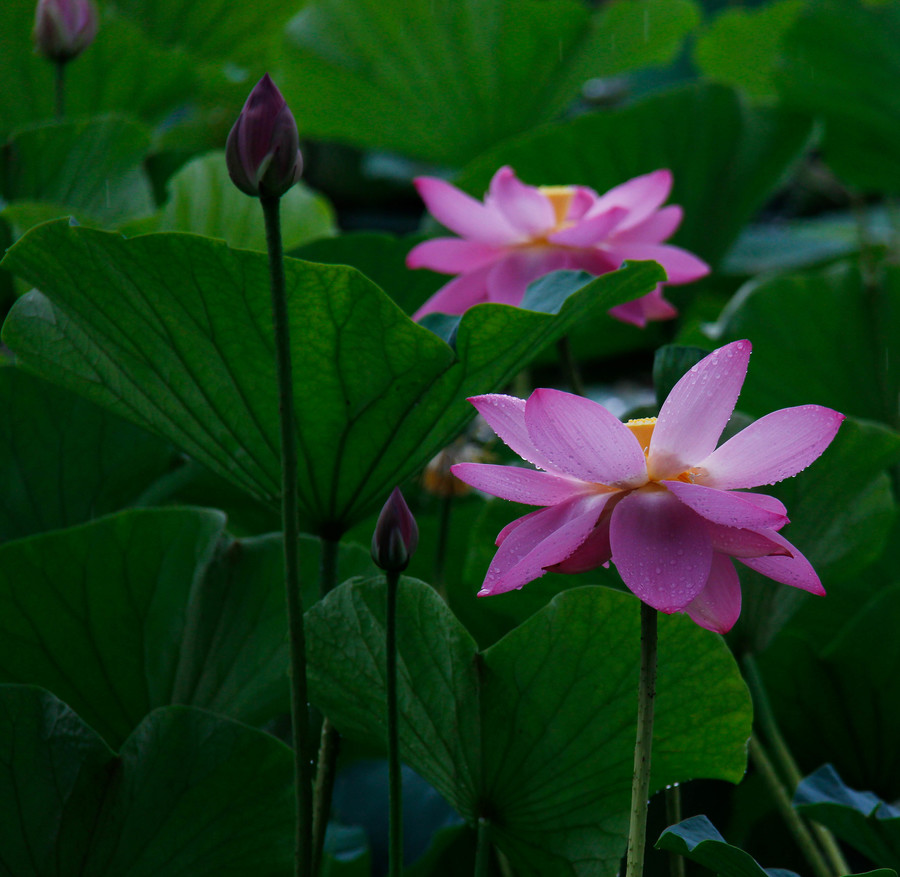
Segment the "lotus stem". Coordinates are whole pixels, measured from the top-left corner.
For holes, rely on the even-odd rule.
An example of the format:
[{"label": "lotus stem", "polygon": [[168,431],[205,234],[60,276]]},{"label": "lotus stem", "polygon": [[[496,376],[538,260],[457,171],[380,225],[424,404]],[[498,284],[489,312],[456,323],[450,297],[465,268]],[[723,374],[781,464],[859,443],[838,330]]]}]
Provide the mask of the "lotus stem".
[{"label": "lotus stem", "polygon": [[650,778],[653,721],[657,666],[657,611],[642,601],[641,606],[641,657],[638,696],[638,712],[632,790],[630,822],[626,863],[626,877],[641,877],[643,871]]},{"label": "lotus stem", "polygon": [[282,510],[285,585],[290,645],[292,740],[294,750],[296,807],[295,877],[309,877],[312,851],[312,823],[311,746],[307,689],[304,621],[299,570],[298,537],[299,530],[295,420],[290,341],[280,221],[280,203],[277,197],[259,196],[264,215],[269,259],[281,430]]},{"label": "lotus stem", "polygon": [[399,733],[397,689],[396,601],[400,574],[398,570],[387,570],[386,574],[387,584],[386,634],[387,715],[389,784],[389,877],[401,877],[403,866],[403,841],[402,780],[399,750]]}]

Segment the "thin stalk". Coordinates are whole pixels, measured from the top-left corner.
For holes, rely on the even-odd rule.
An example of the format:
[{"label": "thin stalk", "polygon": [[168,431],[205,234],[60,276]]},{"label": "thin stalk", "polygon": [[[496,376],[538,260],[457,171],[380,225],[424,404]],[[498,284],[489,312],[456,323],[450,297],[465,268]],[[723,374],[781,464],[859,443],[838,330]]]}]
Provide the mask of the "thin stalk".
[{"label": "thin stalk", "polygon": [[488,877],[491,846],[489,835],[490,823],[488,819],[482,817],[478,819],[477,833],[476,852],[474,872],[474,877]]},{"label": "thin stalk", "polygon": [[[325,836],[330,813],[336,767],[340,746],[340,736],[328,717],[324,716],[322,723],[313,794],[313,816],[312,829],[313,841],[311,859],[311,876],[316,877],[320,874],[324,853]],[[320,596],[324,597],[335,587],[337,580],[337,567],[339,548],[339,540],[322,538],[319,583]]]},{"label": "thin stalk", "polygon": [[751,759],[769,788],[778,809],[798,845],[817,877],[835,877],[808,828],[792,805],[791,800],[759,738],[754,733],[750,739],[749,751]]},{"label": "thin stalk", "polygon": [[297,463],[291,356],[280,222],[280,199],[260,196],[264,216],[269,259],[281,430],[282,508],[285,584],[290,646],[292,738],[295,757],[296,810],[295,877],[307,877],[310,873],[312,842],[311,740],[309,730],[304,620],[299,578]]},{"label": "thin stalk", "polygon": [[454,499],[453,494],[449,492],[440,497],[438,528],[438,534],[433,573],[433,584],[438,593],[446,600],[447,594],[445,580],[445,568],[450,529],[450,519]]},{"label": "thin stalk", "polygon": [[389,783],[389,877],[401,877],[403,866],[402,781],[399,748],[399,729],[397,695],[396,601],[400,574],[398,570],[386,571],[387,587],[386,635],[387,715]]},{"label": "thin stalk", "polygon": [[562,367],[567,380],[573,393],[581,396],[585,396],[584,384],[576,361],[573,353],[568,335],[565,335],[557,341],[557,349]]},{"label": "thin stalk", "polygon": [[641,877],[643,871],[650,776],[654,705],[657,668],[657,611],[642,601],[641,606],[641,658],[638,697],[638,712],[629,833],[626,864],[626,877]]},{"label": "thin stalk", "polygon": [[[671,826],[680,823],[682,819],[681,790],[680,785],[676,784],[665,789],[666,818],[667,824]],[[670,852],[669,857],[669,867],[671,877],[685,877],[685,868],[684,859],[681,855]]]},{"label": "thin stalk", "polygon": [[55,114],[57,121],[63,120],[65,113],[65,70],[67,62],[63,61],[54,61],[55,73],[54,79],[55,95]]},{"label": "thin stalk", "polygon": [[[757,720],[788,783],[788,793],[793,794],[802,779],[802,774],[780,730],[760,673],[754,657],[748,654],[743,659],[745,676],[751,691]],[[839,875],[851,874],[850,868],[833,834],[824,826],[810,822],[812,833],[820,845],[833,871]]]}]

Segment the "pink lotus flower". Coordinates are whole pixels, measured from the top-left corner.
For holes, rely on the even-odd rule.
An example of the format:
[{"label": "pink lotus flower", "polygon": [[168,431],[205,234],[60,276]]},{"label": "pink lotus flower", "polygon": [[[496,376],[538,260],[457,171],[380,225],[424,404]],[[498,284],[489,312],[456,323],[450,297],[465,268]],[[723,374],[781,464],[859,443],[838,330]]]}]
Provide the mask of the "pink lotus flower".
[{"label": "pink lotus flower", "polygon": [[[532,187],[519,181],[510,167],[501,167],[494,176],[483,204],[441,179],[425,177],[415,179],[416,188],[433,216],[461,238],[438,238],[418,244],[407,256],[407,266],[460,275],[440,289],[412,317],[417,320],[432,312],[461,314],[476,303],[495,302],[519,306],[528,285],[539,277],[560,269],[582,270],[598,276],[618,269],[625,260],[655,260],[666,269],[669,284],[685,284],[706,275],[710,268],[697,257],[680,248],[661,243],[673,234],[682,220],[682,209],[674,205],[661,207],[671,192],[672,174],[665,169],[632,179],[601,196],[584,186]],[[609,310],[619,320],[643,327],[648,320],[669,319],[678,311],[663,298],[661,284],[649,294]]]},{"label": "pink lotus flower", "polygon": [[508,524],[497,537],[498,549],[478,596],[497,594],[519,588],[550,570],[573,574],[613,562],[627,587],[647,604],[665,613],[686,611],[700,626],[723,633],[731,629],[740,612],[740,588],[732,557],[772,579],[819,595],[825,592],[808,559],[777,532],[788,522],[784,505],[772,496],[740,491],[792,477],[813,462],[831,442],[845,416],[815,404],[779,410],[758,420],[717,448],[716,443],[732,413],[746,373],[752,345],[739,340],[718,349],[694,366],[674,387],[657,417],[622,423],[604,407],[585,398],[552,389],[536,389],[527,401],[504,395],[484,395],[470,399],[500,438],[538,470],[500,465],[461,463],[453,467],[454,475],[477,489],[516,502],[544,507]]}]

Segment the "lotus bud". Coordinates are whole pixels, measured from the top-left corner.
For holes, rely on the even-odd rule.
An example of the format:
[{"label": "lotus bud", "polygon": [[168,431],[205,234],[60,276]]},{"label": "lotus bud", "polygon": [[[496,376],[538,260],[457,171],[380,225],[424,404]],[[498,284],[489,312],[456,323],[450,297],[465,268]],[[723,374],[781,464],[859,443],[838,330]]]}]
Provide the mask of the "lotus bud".
[{"label": "lotus bud", "polygon": [[33,34],[36,50],[52,61],[66,63],[77,56],[92,43],[97,33],[98,25],[97,13],[92,0],[38,0]]},{"label": "lotus bud", "polygon": [[411,556],[415,551],[418,541],[418,528],[414,518],[407,505],[399,488],[395,488],[380,513],[373,536],[371,551],[373,560],[378,567],[386,571],[399,572],[407,568]]},{"label": "lotus bud", "polygon": [[226,146],[226,164],[232,181],[243,192],[251,196],[281,197],[299,180],[302,169],[302,158],[299,148],[299,137],[296,122],[282,95],[267,73],[253,89],[228,136]]}]

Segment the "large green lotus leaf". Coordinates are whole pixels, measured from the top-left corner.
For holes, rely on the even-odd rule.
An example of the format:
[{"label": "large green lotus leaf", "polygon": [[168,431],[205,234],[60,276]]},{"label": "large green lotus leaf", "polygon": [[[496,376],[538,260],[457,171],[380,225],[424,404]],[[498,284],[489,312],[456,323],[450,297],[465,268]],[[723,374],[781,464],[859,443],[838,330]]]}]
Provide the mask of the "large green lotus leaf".
[{"label": "large green lotus leaf", "polygon": [[4,486],[0,496],[0,542],[32,534],[75,525],[133,504],[148,486],[167,471],[174,455],[169,444],[77,396],[15,368],[0,368],[0,481]]},{"label": "large green lotus leaf", "polygon": [[[279,434],[267,257],[262,253],[230,249],[222,242],[180,233],[145,235],[133,239],[59,222],[38,226],[9,251],[3,265],[41,289],[21,299],[6,320],[3,338],[26,366],[169,438],[193,457],[256,496],[275,502],[280,490]],[[590,281],[569,297],[557,315],[485,304],[469,310],[460,323],[453,349],[431,332],[411,322],[383,291],[354,269],[289,260],[285,263],[295,374],[301,509],[315,532],[334,537],[382,503],[392,488],[431,459],[474,414],[465,397],[500,389],[545,346],[591,315],[649,291],[663,274],[655,263],[638,263]]]},{"label": "large green lotus leaf", "polygon": [[[224,517],[220,512],[184,509],[129,511],[82,526],[12,542],[0,547],[0,603],[4,607],[0,621],[0,681],[39,684],[62,696],[112,745],[118,745],[151,709],[174,703],[192,704],[255,725],[288,711],[286,618],[284,599],[282,547],[280,533],[236,541],[223,535]],[[303,601],[310,605],[318,596],[319,541],[308,537],[301,541]],[[367,552],[342,547],[338,574],[344,577],[372,571]]]},{"label": "large green lotus leaf", "polygon": [[860,792],[846,786],[837,772],[831,764],[822,767],[801,781],[794,796],[794,806],[802,814],[826,826],[840,838],[868,857],[875,864],[900,870],[900,808],[890,805],[870,792]]},{"label": "large green lotus leaf", "polygon": [[585,115],[548,126],[497,146],[467,166],[457,181],[464,190],[480,198],[487,189],[491,177],[501,165],[511,165],[522,180],[533,185],[587,185],[601,193],[631,178],[661,168],[670,168],[675,178],[670,201],[684,207],[684,220],[672,240],[714,264],[722,258],[746,222],[755,214],[800,154],[810,134],[809,119],[774,108],[751,108],[731,89],[722,85],[698,84],[655,95],[616,112]]},{"label": "large green lotus leaf", "polygon": [[727,843],[707,817],[700,815],[685,820],[666,829],[657,841],[655,847],[687,858],[724,877],[797,877],[796,873],[780,869],[765,869],[746,851]]},{"label": "large green lotus leaf", "polygon": [[[91,46],[66,69],[66,110],[70,116],[83,117],[109,111],[120,111],[153,124],[160,122],[175,108],[192,101],[197,89],[197,79],[190,57],[177,49],[166,49],[148,39],[134,23],[125,20],[107,5],[103,9],[97,38]],[[15,128],[54,118],[54,65],[35,53],[31,36],[36,5],[30,0],[5,0],[0,6],[0,31],[5,37],[3,51],[0,55],[0,75],[5,86],[0,92],[0,134],[5,135]]]},{"label": "large green lotus leaf", "polygon": [[783,37],[803,10],[806,0],[777,0],[756,8],[729,8],[723,11],[698,38],[693,48],[693,59],[697,67],[707,78],[742,89],[754,99],[774,99],[777,95],[774,73]]},{"label": "large green lotus leaf", "polygon": [[355,267],[389,293],[405,312],[412,314],[450,278],[428,270],[411,270],[406,267],[406,257],[411,248],[423,240],[422,236],[397,237],[382,233],[366,232],[355,232],[316,240],[294,250],[291,255],[304,260],[329,264],[342,264]]},{"label": "large green lotus leaf", "polygon": [[894,635],[900,606],[900,586],[881,582],[881,591],[849,617],[845,614],[834,638],[816,641],[794,623],[782,633],[758,661],[781,727],[802,771],[811,771],[829,760],[852,787],[871,789],[887,800],[893,800],[900,785],[900,754],[894,742],[900,737],[900,710],[895,694],[896,680],[900,670],[900,640]]},{"label": "large green lotus leaf", "polygon": [[443,164],[459,165],[498,142],[552,118],[574,98],[585,80],[670,60],[698,18],[694,4],[685,0],[644,0],[613,3],[592,14],[584,4],[570,0],[475,0],[465,3],[398,0],[317,0],[306,5],[289,27],[290,40],[283,56],[285,94],[302,130],[307,135],[384,148]]},{"label": "large green lotus leaf", "polygon": [[850,210],[770,223],[763,222],[747,227],[741,235],[722,266],[722,272],[750,276],[768,272],[797,271],[845,257],[860,250],[860,224],[864,224],[866,241],[880,245],[889,245],[893,234],[890,214],[882,207],[874,206],[855,215]]},{"label": "large green lotus leaf", "polygon": [[292,873],[293,845],[292,753],[275,737],[203,711],[184,707],[167,707],[150,713],[114,753],[93,728],[53,694],[32,686],[2,685],[0,689],[0,863],[3,873],[20,877],[74,877],[85,874],[107,877],[150,877],[164,873],[173,877],[247,877],[287,877]]},{"label": "large green lotus leaf", "polygon": [[[216,151],[192,160],[172,177],[168,185],[169,199],[153,222],[153,230],[191,232],[225,240],[231,246],[265,251],[266,247],[265,229],[262,211],[257,199],[248,197],[237,189],[231,180],[226,166],[224,151]],[[298,183],[281,198],[283,244],[286,249],[298,246],[318,237],[333,235],[335,231],[333,211],[325,198]]]},{"label": "large green lotus leaf", "polygon": [[826,159],[846,182],[859,187],[900,192],[900,170],[896,158],[896,145],[900,138],[900,95],[894,85],[900,77],[900,58],[896,50],[896,35],[900,30],[900,6],[895,3],[861,3],[856,0],[818,0],[809,4],[783,40],[783,55],[777,83],[787,101],[824,118],[826,131],[823,145]]},{"label": "large green lotus leaf", "polygon": [[[633,596],[597,587],[569,590],[483,654],[433,589],[417,580],[403,579],[397,597],[401,758],[432,784],[465,819],[488,818],[491,836],[521,875],[614,874],[625,845],[632,775],[639,644],[639,603]],[[692,777],[715,777],[736,782],[743,776],[751,718],[748,694],[732,658],[722,640],[681,617],[661,616],[656,724],[653,758],[653,788]],[[383,580],[345,582],[306,614],[311,698],[348,737],[385,737],[385,591]]]},{"label": "large green lotus leaf", "polygon": [[819,271],[775,277],[745,285],[723,313],[716,328],[717,342],[749,337],[754,346],[751,364],[741,395],[740,407],[758,416],[778,408],[811,403],[829,406],[847,414],[896,426],[900,388],[900,361],[888,354],[893,343],[900,337],[900,267],[886,264],[879,267],[876,285],[865,287],[858,262],[846,260]]},{"label": "large green lotus leaf", "polygon": [[262,4],[235,4],[228,0],[124,0],[116,0],[116,5],[123,16],[137,24],[156,43],[167,46],[181,47],[200,58],[210,62],[231,61],[252,66],[262,74],[265,64],[270,63],[281,44],[283,28],[298,7],[297,0],[270,0]]},{"label": "large green lotus leaf", "polygon": [[35,201],[64,206],[69,213],[113,225],[135,217],[149,214],[153,209],[151,190],[142,165],[150,146],[150,136],[144,126],[120,117],[105,117],[73,122],[47,123],[19,131],[6,142],[0,152],[0,184],[5,201]]}]

